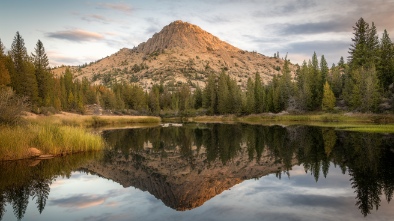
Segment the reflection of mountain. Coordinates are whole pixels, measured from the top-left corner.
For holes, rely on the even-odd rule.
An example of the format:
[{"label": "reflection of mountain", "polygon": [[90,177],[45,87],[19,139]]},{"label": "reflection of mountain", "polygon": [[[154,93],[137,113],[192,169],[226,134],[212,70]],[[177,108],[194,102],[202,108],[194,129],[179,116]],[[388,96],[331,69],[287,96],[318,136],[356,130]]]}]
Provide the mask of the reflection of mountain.
[{"label": "reflection of mountain", "polygon": [[208,164],[204,162],[206,160],[203,154],[196,155],[192,161],[176,153],[163,158],[159,155],[154,155],[144,152],[134,154],[128,159],[121,157],[117,158],[110,164],[104,164],[92,163],[86,168],[104,177],[115,181],[126,187],[132,186],[147,192],[162,200],[164,204],[174,209],[182,211],[191,209],[200,206],[213,197],[241,182],[246,179],[257,178],[273,173],[280,172],[283,165],[274,161],[266,152],[258,164],[255,160],[249,161],[246,149],[224,165],[219,160]]},{"label": "reflection of mountain", "polygon": [[294,164],[302,164],[307,172],[314,176],[316,183],[321,175],[328,176],[330,163],[337,165],[344,171],[348,171],[352,177],[350,181],[357,195],[357,204],[362,214],[367,215],[374,208],[380,206],[380,195],[385,194],[388,201],[392,198],[394,187],[394,176],[386,176],[394,173],[394,168],[390,160],[394,155],[390,149],[394,141],[393,136],[384,136],[377,134],[368,134],[345,132],[337,132],[331,128],[326,128],[299,126],[285,128],[277,126],[271,127],[262,126],[214,124],[210,125],[188,126],[180,128],[158,128],[110,131],[105,132],[104,136],[114,149],[106,154],[107,163],[92,163],[86,168],[127,187],[132,186],[148,192],[160,199],[168,206],[177,210],[186,210],[200,206],[206,201],[246,179],[257,178],[272,173],[280,175],[282,171],[289,171]]}]

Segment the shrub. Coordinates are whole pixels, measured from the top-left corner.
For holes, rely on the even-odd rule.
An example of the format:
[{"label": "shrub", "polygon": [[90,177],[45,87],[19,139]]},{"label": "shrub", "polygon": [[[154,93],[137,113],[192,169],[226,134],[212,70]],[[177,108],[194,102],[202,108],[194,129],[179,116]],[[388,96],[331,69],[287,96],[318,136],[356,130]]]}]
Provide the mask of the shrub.
[{"label": "shrub", "polygon": [[21,117],[23,111],[27,110],[28,104],[27,100],[25,97],[21,97],[17,95],[13,92],[11,88],[8,88],[0,87],[0,124],[16,124],[20,122],[22,118]]}]

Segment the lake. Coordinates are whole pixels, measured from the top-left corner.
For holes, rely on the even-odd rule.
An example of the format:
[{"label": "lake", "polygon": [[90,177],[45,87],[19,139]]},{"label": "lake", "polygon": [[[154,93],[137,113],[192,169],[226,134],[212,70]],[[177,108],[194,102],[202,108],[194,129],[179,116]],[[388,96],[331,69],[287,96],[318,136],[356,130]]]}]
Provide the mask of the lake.
[{"label": "lake", "polygon": [[392,201],[394,186],[394,136],[389,134],[374,134],[342,131],[331,128],[304,126],[263,126],[239,124],[186,124],[145,128],[109,130],[101,132],[110,147],[102,152],[80,154],[47,160],[23,160],[0,163],[0,220],[134,220],[357,220],[394,220],[394,207]]}]

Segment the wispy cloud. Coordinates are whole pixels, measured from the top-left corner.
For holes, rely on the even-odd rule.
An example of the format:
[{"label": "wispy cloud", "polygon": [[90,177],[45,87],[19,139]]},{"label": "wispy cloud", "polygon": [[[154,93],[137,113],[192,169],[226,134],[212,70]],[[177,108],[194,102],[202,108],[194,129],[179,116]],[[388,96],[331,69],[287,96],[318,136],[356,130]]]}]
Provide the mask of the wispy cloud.
[{"label": "wispy cloud", "polygon": [[[79,57],[72,55],[64,55],[63,53],[56,51],[48,51],[47,54],[50,62],[50,66],[54,67],[62,65],[79,65],[83,63],[87,63],[98,59],[94,57],[87,57],[81,56],[83,57]],[[65,182],[63,181],[59,182],[55,182],[54,184],[51,185],[59,186]]]},{"label": "wispy cloud", "polygon": [[351,31],[351,27],[347,25],[345,25],[341,22],[337,21],[325,21],[321,22],[312,23],[290,24],[277,24],[274,26],[281,27],[281,31],[280,29],[281,34],[292,35],[317,34],[321,33],[336,32],[347,32]]},{"label": "wispy cloud", "polygon": [[82,16],[81,19],[89,22],[99,22],[105,24],[107,24],[111,22],[112,20],[107,18],[104,16],[96,14],[89,14],[91,15]]},{"label": "wispy cloud", "polygon": [[104,36],[101,34],[84,30],[78,29],[72,29],[74,30],[70,30],[53,32],[46,33],[46,36],[50,38],[54,38],[59,39],[73,41],[78,42],[91,41],[100,40],[104,39]]},{"label": "wispy cloud", "polygon": [[120,11],[124,13],[130,14],[133,10],[133,8],[129,5],[125,3],[100,3],[97,5],[101,8],[103,8],[110,9]]}]

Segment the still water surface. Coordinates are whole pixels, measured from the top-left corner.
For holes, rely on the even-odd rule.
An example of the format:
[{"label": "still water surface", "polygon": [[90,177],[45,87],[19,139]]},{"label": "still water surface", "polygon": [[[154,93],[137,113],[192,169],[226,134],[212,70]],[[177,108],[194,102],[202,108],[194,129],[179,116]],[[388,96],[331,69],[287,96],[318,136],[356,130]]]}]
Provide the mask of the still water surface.
[{"label": "still water surface", "polygon": [[359,133],[339,131],[329,128],[298,126],[291,127],[212,124],[194,124],[181,127],[162,127],[103,131],[103,135],[112,149],[100,153],[84,154],[42,161],[21,161],[0,163],[0,220],[166,220],[394,220],[394,205],[388,202],[392,199],[394,187],[394,137],[390,135]]}]

